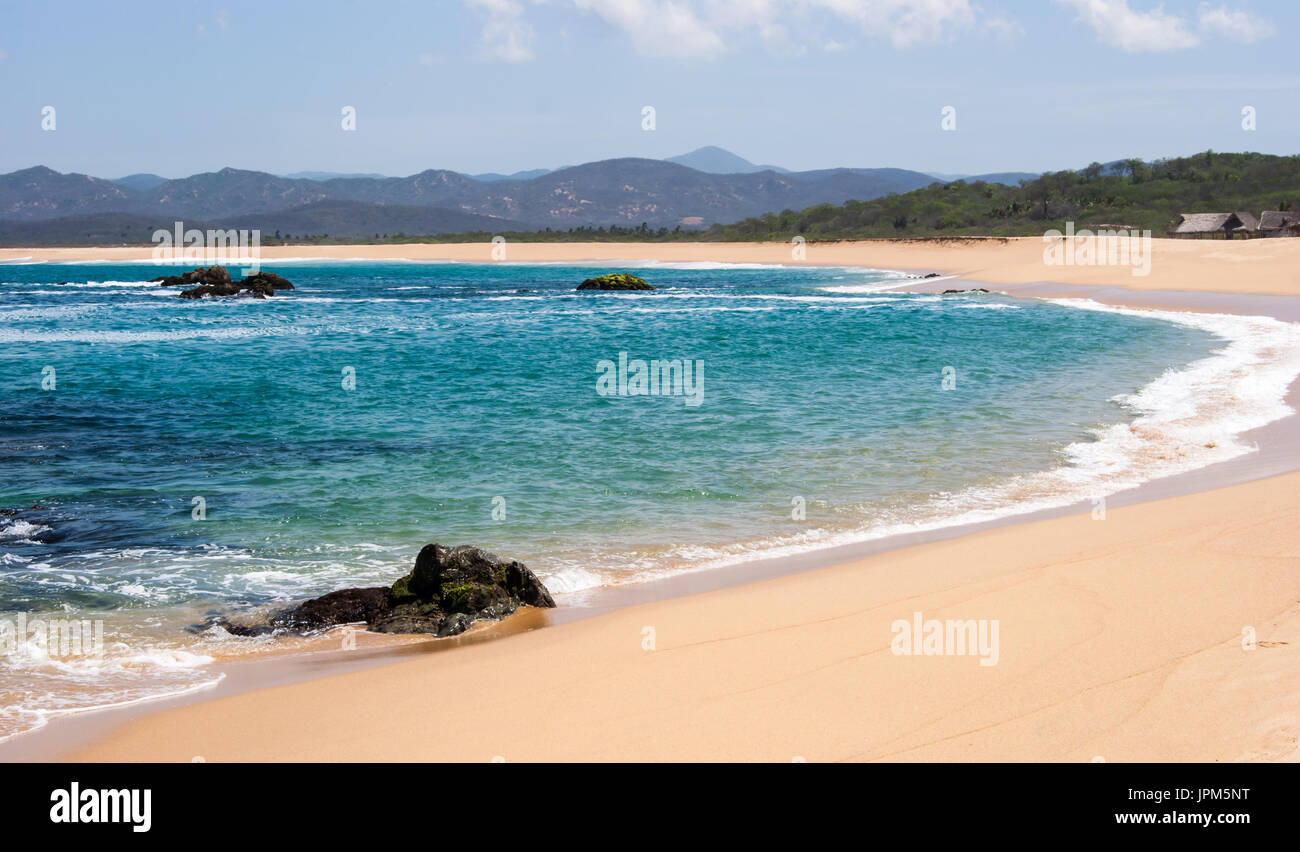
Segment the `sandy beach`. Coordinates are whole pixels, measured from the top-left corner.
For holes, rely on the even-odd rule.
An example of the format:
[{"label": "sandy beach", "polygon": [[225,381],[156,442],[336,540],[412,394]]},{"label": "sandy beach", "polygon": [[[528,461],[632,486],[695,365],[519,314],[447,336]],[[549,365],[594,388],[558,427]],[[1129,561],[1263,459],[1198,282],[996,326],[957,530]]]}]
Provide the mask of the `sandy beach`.
[{"label": "sandy beach", "polygon": [[[1187,292],[1300,295],[1300,240],[1262,239],[1243,241],[1153,240],[1149,274],[1135,276],[1131,268],[1098,265],[1047,266],[1044,262],[1044,241],[1036,236],[1006,239],[935,241],[881,241],[808,243],[803,260],[794,260],[790,243],[507,243],[503,262],[536,262],[654,260],[665,262],[707,262],[865,266],[926,272],[939,271],[993,284],[1022,285],[1048,281],[1058,284],[1118,287],[1137,292],[1172,290]],[[285,258],[449,260],[482,263],[495,261],[492,243],[449,244],[285,246],[263,247],[260,256],[267,262]],[[90,260],[119,261],[149,259],[151,247],[124,247],[0,249],[0,262],[21,260],[67,262]]]},{"label": "sandy beach", "polygon": [[[1300,536],[1295,520],[1300,474],[1110,512],[1102,522],[1087,514],[998,530],[785,578],[637,607],[390,666],[238,695],[144,717],[65,757],[86,761],[494,760],[844,761],[848,760],[1111,761],[1294,759],[1300,724],[1300,686],[1293,677],[1300,631],[1296,573]],[[977,656],[899,656],[891,653],[891,623],[918,613],[937,619],[998,619],[1001,652],[996,666],[981,666]],[[1259,647],[1243,650],[1242,628],[1254,627]]]},{"label": "sandy beach", "polygon": [[[1147,492],[1142,502],[1118,503],[1099,517],[1090,507],[706,592],[618,607],[598,615],[387,664],[160,709],[142,705],[129,720],[74,746],[50,746],[44,757],[88,761],[541,761],[1196,761],[1300,759],[1300,524],[1300,455],[1293,418],[1259,440],[1272,462],[1230,477],[1205,468],[1191,493]],[[1292,321],[1300,317],[1300,240],[1155,241],[1149,276],[1131,276],[1128,267],[1044,266],[1041,239],[1003,241],[809,244],[805,263],[942,272],[1025,296],[1082,296],[1130,306],[1270,314]],[[789,244],[510,244],[506,262],[632,260],[792,263]],[[487,262],[490,245],[268,247],[262,257],[400,258]],[[903,627],[932,620],[973,623],[997,642],[985,652],[903,654]],[[0,260],[147,259],[149,248],[0,250]],[[976,286],[947,280],[929,287]]]}]

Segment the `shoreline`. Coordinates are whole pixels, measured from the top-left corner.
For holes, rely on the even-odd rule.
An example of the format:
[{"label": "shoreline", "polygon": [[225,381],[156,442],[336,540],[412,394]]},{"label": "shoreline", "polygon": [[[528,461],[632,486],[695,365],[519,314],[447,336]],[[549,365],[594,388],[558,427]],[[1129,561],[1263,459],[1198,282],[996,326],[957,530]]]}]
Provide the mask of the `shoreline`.
[{"label": "shoreline", "polygon": [[[976,523],[820,549],[807,553],[748,562],[631,586],[593,590],[590,604],[546,613],[524,627],[509,624],[474,632],[470,645],[506,632],[511,643],[527,641],[523,634],[543,625],[570,625],[579,620],[600,622],[630,610],[695,600],[691,597],[738,596],[751,585],[809,585],[853,565],[869,565],[928,548],[959,547],[963,541],[1054,522],[1066,522],[1089,509],[1076,504]],[[95,711],[54,719],[46,726],[0,743],[0,761],[58,755],[79,744],[88,749],[73,756],[113,754],[111,743],[119,736],[109,729],[126,721],[128,730],[137,730],[148,720],[188,713],[204,716],[204,708],[243,697],[288,689],[314,692],[321,676],[330,681],[372,675],[398,667],[426,664],[435,658],[422,652],[389,649],[364,658],[304,661],[253,660],[226,665],[227,673],[237,666],[264,667],[260,675],[245,671],[210,690],[173,698],[138,703],[119,710]],[[1013,296],[1047,298],[1080,297],[1137,308],[1263,314],[1294,322],[1300,320],[1300,301],[1277,293],[1274,279],[1264,277],[1261,291],[1220,293],[1198,288],[1175,290],[1161,285],[1137,289],[1114,283],[1099,289],[1089,283],[1002,282],[994,279],[1016,276],[1009,274],[963,279],[966,286],[989,286]],[[1294,414],[1241,436],[1256,441],[1262,451],[1146,483],[1108,498],[1109,506],[1116,510],[1179,499],[1246,483],[1275,483],[1277,476],[1300,469],[1300,424]],[[912,290],[944,289],[952,283],[946,279],[939,284],[915,279],[898,288]],[[1298,408],[1300,390],[1294,383],[1287,397],[1291,408]],[[522,244],[511,249],[535,245],[563,249],[571,244]],[[453,647],[430,641],[410,647]],[[398,663],[413,653],[428,659]],[[696,244],[707,250],[733,244]],[[881,267],[875,263],[827,264]],[[617,251],[626,244],[599,244]],[[822,246],[811,244],[810,257]],[[408,249],[412,247],[343,247]],[[429,245],[420,248],[441,249],[447,246]],[[923,264],[904,268],[927,269]],[[487,644],[505,644],[505,638]]]},{"label": "shoreline", "polygon": [[[1300,239],[1215,240],[1152,239],[1149,275],[1133,275],[1128,267],[1096,266],[1047,266],[1044,262],[1044,243],[1041,237],[962,238],[948,242],[929,240],[880,240],[809,242],[804,260],[794,260],[790,242],[644,243],[508,243],[502,263],[751,263],[764,265],[854,267],[923,272],[941,272],[970,280],[1020,288],[1040,285],[1071,289],[1083,285],[1146,293],[1171,290],[1207,294],[1221,293],[1228,280],[1233,294],[1300,296]],[[259,259],[265,263],[319,260],[353,261],[391,260],[493,263],[492,243],[419,243],[374,245],[295,245],[262,247]],[[152,246],[0,248],[0,263],[144,262],[153,258]],[[168,261],[160,263],[184,266],[204,265],[196,260]]]}]

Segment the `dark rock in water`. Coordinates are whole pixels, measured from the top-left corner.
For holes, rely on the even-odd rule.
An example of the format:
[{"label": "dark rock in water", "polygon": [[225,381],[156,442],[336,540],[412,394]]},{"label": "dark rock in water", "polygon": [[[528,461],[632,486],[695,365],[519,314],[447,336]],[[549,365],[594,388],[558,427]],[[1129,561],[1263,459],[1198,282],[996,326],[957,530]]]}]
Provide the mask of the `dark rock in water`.
[{"label": "dark rock in water", "polygon": [[231,284],[231,278],[226,267],[216,265],[209,267],[198,267],[181,275],[161,276],[150,280],[150,282],[158,282],[162,286],[185,286],[198,285],[221,286]]},{"label": "dark rock in water", "polygon": [[26,509],[18,508],[0,508],[0,517],[12,517],[17,515],[22,512],[29,511],[43,511],[48,509],[36,502]]},{"label": "dark rock in water", "polygon": [[930,273],[923,276],[922,277],[926,279],[940,277],[940,273]]},{"label": "dark rock in water", "polygon": [[974,288],[966,290],[958,289],[949,289],[941,292],[942,295],[954,294],[977,293],[989,293],[990,291],[984,288]]},{"label": "dark rock in water", "polygon": [[575,289],[580,290],[623,291],[647,291],[656,289],[644,280],[636,276],[626,273],[613,273],[590,278],[585,280]]},{"label": "dark rock in water", "polygon": [[164,286],[191,286],[192,289],[180,292],[181,298],[194,299],[209,297],[250,296],[254,298],[264,298],[274,295],[275,290],[290,290],[295,288],[289,281],[273,273],[257,272],[241,280],[232,280],[227,267],[215,265],[210,267],[200,267],[177,276],[162,276],[149,280]]},{"label": "dark rock in water", "polygon": [[389,591],[388,587],[342,589],[308,601],[290,610],[283,611],[272,619],[272,627],[298,632],[312,631],[336,625],[371,621],[386,608]]},{"label": "dark rock in water", "polygon": [[241,283],[247,286],[256,286],[267,285],[273,290],[290,290],[294,289],[294,285],[287,280],[273,273],[267,272],[257,272],[243,279]]},{"label": "dark rock in water", "polygon": [[252,288],[245,288],[235,283],[202,285],[191,289],[180,292],[180,297],[184,299],[197,299],[205,297],[228,297],[246,295],[256,298],[264,298],[273,294],[268,287],[260,286]]},{"label": "dark rock in water", "polygon": [[337,591],[252,621],[236,621],[221,615],[210,620],[207,626],[220,626],[237,635],[254,635],[277,631],[308,632],[345,624],[365,622],[372,631],[387,633],[426,633],[444,637],[462,633],[478,620],[499,620],[516,611],[519,606],[555,607],[552,597],[531,570],[519,561],[504,561],[493,554],[471,546],[448,547],[435,543],[423,547],[411,572],[394,583],[392,587],[354,588]]},{"label": "dark rock in water", "polygon": [[514,612],[519,605],[554,607],[554,601],[536,576],[522,563],[515,561],[505,562],[495,555],[474,547],[464,546],[450,548],[431,543],[422,549],[411,572],[393,585],[389,599],[390,610],[370,622],[371,629],[378,632],[399,633],[424,632],[445,636],[462,632],[475,620],[487,619],[498,620]]},{"label": "dark rock in water", "polygon": [[22,534],[21,538],[29,542],[34,542],[42,544],[51,544],[63,540],[67,535],[53,528],[53,520],[48,513],[50,508],[34,502],[30,507],[24,508],[5,507],[0,509],[0,519],[20,521],[33,525],[36,529],[30,530]]}]

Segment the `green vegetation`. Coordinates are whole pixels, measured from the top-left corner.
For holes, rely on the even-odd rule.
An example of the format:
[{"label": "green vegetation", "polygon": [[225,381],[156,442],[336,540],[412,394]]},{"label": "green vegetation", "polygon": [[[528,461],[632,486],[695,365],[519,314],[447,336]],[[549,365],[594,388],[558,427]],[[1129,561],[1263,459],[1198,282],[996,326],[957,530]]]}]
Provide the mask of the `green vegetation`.
[{"label": "green vegetation", "polygon": [[441,586],[440,593],[441,600],[448,611],[458,611],[463,609],[468,602],[470,593],[474,588],[474,584],[469,582],[458,584],[445,583]]},{"label": "green vegetation", "polygon": [[1162,236],[1184,212],[1212,212],[1286,210],[1300,197],[1300,157],[1253,154],[1219,154],[1209,151],[1191,157],[1163,160],[1148,165],[1133,159],[1120,166],[1121,174],[1107,174],[1098,162],[1082,170],[1049,173],[1015,187],[980,182],[940,184],[867,202],[851,201],[843,205],[819,205],[799,212],[785,211],[706,230],[705,239],[736,240],[788,239],[795,234],[809,239],[886,238],[1037,235],[1054,228],[1062,231],[1069,220],[1077,226],[1148,229]]}]

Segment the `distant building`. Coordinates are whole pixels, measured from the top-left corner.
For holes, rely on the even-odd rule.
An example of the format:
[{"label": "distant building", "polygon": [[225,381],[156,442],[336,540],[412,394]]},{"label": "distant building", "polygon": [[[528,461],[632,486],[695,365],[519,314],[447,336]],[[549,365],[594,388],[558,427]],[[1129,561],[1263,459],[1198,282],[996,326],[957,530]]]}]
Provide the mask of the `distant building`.
[{"label": "distant building", "polygon": [[1237,211],[1234,215],[1240,223],[1238,226],[1232,229],[1232,233],[1247,238],[1254,236],[1258,228],[1258,221],[1251,212],[1243,211]]},{"label": "distant building", "polygon": [[1179,221],[1169,232],[1169,236],[1183,238],[1221,238],[1230,239],[1238,236],[1246,238],[1256,235],[1259,223],[1252,214],[1246,211],[1238,211],[1231,213],[1198,213],[1182,214]]},{"label": "distant building", "polygon": [[1281,236],[1295,236],[1300,235],[1300,230],[1295,226],[1300,225],[1300,213],[1284,211],[1264,211],[1261,215],[1258,228],[1258,236],[1272,237]]}]

